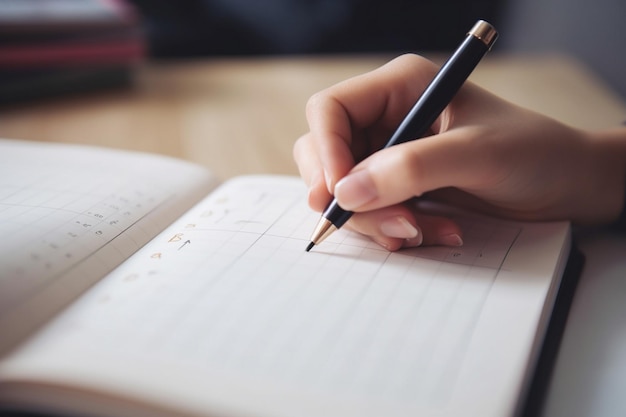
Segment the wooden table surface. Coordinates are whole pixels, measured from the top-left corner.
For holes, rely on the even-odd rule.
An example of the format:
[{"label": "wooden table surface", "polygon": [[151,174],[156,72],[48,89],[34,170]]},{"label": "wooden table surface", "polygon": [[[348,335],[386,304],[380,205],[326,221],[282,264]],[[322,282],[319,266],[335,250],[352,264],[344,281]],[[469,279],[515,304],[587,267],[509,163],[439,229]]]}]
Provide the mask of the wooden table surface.
[{"label": "wooden table surface", "polygon": [[[0,137],[32,140],[90,144],[165,154],[193,161],[209,167],[222,179],[246,173],[298,174],[292,159],[292,144],[307,128],[304,112],[306,101],[314,93],[339,81],[376,68],[392,57],[385,56],[259,58],[204,60],[183,62],[147,63],[137,71],[135,85],[129,89],[42,101],[0,109]],[[480,64],[470,79],[507,99],[548,114],[573,125],[589,128],[599,128],[620,124],[626,117],[625,105],[594,77],[574,61],[558,56],[530,57],[491,54]]]}]

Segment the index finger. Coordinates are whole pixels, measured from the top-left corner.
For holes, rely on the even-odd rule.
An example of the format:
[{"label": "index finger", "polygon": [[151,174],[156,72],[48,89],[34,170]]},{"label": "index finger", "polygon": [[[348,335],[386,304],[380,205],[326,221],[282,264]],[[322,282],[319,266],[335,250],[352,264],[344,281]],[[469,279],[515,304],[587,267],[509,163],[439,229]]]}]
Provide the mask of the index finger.
[{"label": "index finger", "polygon": [[347,80],[314,95],[307,104],[306,114],[311,134],[312,146],[323,169],[326,185],[331,194],[337,181],[346,175],[362,157],[369,155],[383,146],[391,132],[397,127],[416,99],[436,72],[437,68],[433,63],[422,57],[410,54],[401,56],[373,71]]}]

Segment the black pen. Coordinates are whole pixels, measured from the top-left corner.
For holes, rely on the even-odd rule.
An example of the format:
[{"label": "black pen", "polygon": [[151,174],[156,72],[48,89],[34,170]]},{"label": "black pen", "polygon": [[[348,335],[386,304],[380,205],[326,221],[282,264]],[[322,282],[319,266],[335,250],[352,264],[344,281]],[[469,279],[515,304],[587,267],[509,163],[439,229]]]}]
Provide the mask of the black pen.
[{"label": "black pen", "polygon": [[[385,148],[398,144],[418,139],[423,136],[455,95],[485,54],[489,51],[497,38],[498,34],[494,27],[485,21],[479,20],[467,34],[466,38],[442,67],[414,105],[386,144]],[[324,211],[320,220],[312,235],[306,251],[310,250],[339,228],[352,216],[353,212],[342,209],[334,198]]]}]

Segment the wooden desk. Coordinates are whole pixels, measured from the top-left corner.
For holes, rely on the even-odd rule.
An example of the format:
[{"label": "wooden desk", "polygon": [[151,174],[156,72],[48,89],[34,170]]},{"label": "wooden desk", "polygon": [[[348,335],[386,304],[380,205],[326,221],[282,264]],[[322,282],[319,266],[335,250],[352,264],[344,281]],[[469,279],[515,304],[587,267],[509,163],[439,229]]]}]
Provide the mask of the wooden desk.
[{"label": "wooden desk", "polygon": [[[307,128],[304,112],[305,103],[312,94],[339,81],[375,68],[387,61],[387,57],[358,57],[354,58],[314,58],[211,60],[182,63],[161,63],[147,65],[138,72],[136,86],[128,90],[44,102],[0,110],[0,137],[90,144],[160,153],[191,160],[209,167],[222,178],[248,173],[297,174],[291,152],[292,144]],[[541,111],[576,126],[594,128],[618,125],[626,118],[626,107],[582,68],[562,57],[500,57],[491,54],[472,75],[472,80],[515,102]]]},{"label": "wooden desk", "polygon": [[[216,60],[199,62],[150,64],[139,71],[135,89],[62,99],[0,110],[0,137],[90,144],[161,153],[194,161],[209,167],[222,178],[248,173],[297,174],[291,155],[292,142],[307,129],[304,114],[305,101],[313,93],[338,81],[374,68],[387,61],[387,57],[355,57],[351,58],[316,58]],[[587,264],[574,301],[548,395],[545,414],[549,416],[603,416],[626,415],[626,398],[621,391],[626,384],[626,248],[626,237],[592,231],[579,234],[578,240],[587,258]],[[471,77],[474,81],[516,103],[538,110],[572,125],[592,129],[620,125],[626,118],[626,106],[590,73],[576,63],[563,57],[501,57],[490,54]]]}]

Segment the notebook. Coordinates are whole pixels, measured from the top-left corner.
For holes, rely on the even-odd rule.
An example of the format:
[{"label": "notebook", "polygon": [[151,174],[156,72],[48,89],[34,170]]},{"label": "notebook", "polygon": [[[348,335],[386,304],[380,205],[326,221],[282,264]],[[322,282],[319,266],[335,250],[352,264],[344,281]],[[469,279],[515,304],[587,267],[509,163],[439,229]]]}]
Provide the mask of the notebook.
[{"label": "notebook", "polygon": [[464,243],[462,247],[431,246],[389,252],[363,236],[342,229],[309,252],[304,251],[319,216],[306,206],[306,188],[299,178],[267,175],[237,177],[221,183],[203,167],[162,156],[69,145],[1,140],[0,149],[0,289],[0,410],[74,416],[381,416],[512,416],[522,414],[527,408],[557,298],[572,244],[568,222],[524,223],[486,217],[446,207],[435,207],[461,224]]}]

